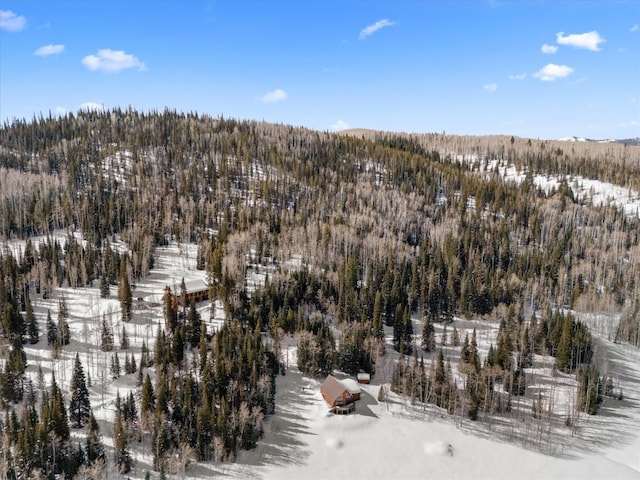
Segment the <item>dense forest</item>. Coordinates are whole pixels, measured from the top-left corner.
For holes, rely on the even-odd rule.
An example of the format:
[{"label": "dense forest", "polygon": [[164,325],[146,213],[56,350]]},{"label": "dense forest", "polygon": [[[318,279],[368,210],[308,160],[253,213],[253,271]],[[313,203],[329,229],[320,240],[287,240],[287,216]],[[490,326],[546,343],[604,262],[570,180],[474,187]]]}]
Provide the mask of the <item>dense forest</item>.
[{"label": "dense forest", "polygon": [[[534,353],[555,356],[558,370],[580,376],[580,409],[593,414],[608,383],[592,365],[592,343],[588,329],[561,308],[618,312],[622,320],[612,334],[617,340],[640,346],[639,268],[640,254],[638,219],[611,205],[593,205],[573,189],[577,177],[609,182],[634,191],[640,190],[640,147],[612,144],[549,142],[508,137],[387,134],[364,131],[336,134],[286,126],[165,111],[145,113],[116,109],[13,122],[0,128],[0,238],[3,245],[14,240],[27,240],[19,255],[7,247],[0,252],[0,321],[2,432],[0,446],[9,478],[77,476],[113,463],[122,474],[132,468],[131,443],[152,444],[153,468],[163,474],[177,454],[201,460],[233,460],[240,449],[252,448],[261,436],[263,420],[274,412],[275,377],[282,371],[279,342],[290,334],[297,338],[299,370],[317,376],[337,368],[348,373],[375,372],[378,358],[385,354],[384,330],[393,332],[392,348],[402,355],[391,380],[393,390],[475,419],[479,413],[507,410],[511,397],[526,390],[524,371]],[[113,458],[107,458],[90,406],[83,364],[76,358],[71,391],[62,393],[54,377],[35,385],[26,378],[24,345],[46,342],[54,357],[70,345],[64,296],[45,318],[35,318],[31,301],[52,296],[57,288],[97,287],[105,297],[116,287],[124,323],[132,320],[132,287],[153,269],[156,249],[174,241],[198,244],[197,267],[207,272],[211,299],[221,300],[227,315],[226,326],[213,336],[207,333],[194,306],[163,304],[163,327],[156,338],[134,356],[123,333],[116,349],[112,325],[103,319],[101,350],[112,355],[112,375],[136,375],[138,395],[116,399]],[[498,343],[484,360],[479,358],[474,337],[457,338],[454,330],[451,342],[461,346],[461,367],[468,379],[463,389],[456,385],[433,336],[433,324],[449,323],[454,318],[502,318]],[[245,274],[252,264],[272,267],[264,287],[249,289]],[[505,181],[498,168],[481,168],[493,160],[527,174],[523,182]],[[536,185],[533,174],[558,178],[557,187],[545,190]],[[69,427],[83,429],[85,442],[70,438]],[[433,370],[427,371],[419,356],[434,355]],[[62,247],[51,234],[62,230],[68,235]],[[422,320],[422,333],[413,329],[412,317]],[[127,245],[127,253],[113,247],[118,240]]]}]

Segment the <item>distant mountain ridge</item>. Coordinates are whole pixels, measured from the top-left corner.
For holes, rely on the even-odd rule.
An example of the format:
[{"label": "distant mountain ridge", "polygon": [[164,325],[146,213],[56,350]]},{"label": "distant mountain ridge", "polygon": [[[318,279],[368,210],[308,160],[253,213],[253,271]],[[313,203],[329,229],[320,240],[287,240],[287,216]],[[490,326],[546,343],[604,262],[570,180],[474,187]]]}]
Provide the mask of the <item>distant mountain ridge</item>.
[{"label": "distant mountain ridge", "polygon": [[563,137],[558,139],[558,141],[586,142],[607,143],[616,143],[636,146],[640,146],[640,137],[631,138],[625,139],[603,139],[605,140],[588,139],[581,137],[573,136],[568,137]]},{"label": "distant mountain ridge", "polygon": [[[610,143],[623,144],[635,146],[640,146],[640,137],[621,139],[593,139],[576,136],[568,136],[555,139],[543,139],[537,138],[538,141],[554,141],[573,142]],[[425,134],[402,132],[393,132],[362,128],[350,128],[352,129],[341,130],[334,133],[374,138],[378,135],[393,134],[402,135],[423,135]],[[470,135],[470,137],[484,138],[489,137],[509,137],[509,135],[505,134],[503,135]]]}]

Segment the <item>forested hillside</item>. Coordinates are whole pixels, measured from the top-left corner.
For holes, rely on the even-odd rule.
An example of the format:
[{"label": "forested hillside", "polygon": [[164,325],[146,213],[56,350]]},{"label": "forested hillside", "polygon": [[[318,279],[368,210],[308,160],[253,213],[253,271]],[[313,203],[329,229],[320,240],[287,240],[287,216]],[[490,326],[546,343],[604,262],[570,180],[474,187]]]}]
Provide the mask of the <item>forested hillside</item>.
[{"label": "forested hillside", "polygon": [[[591,336],[584,325],[559,308],[622,313],[612,334],[619,341],[640,345],[638,289],[640,278],[639,218],[611,204],[592,204],[588,192],[578,193],[583,178],[607,182],[637,193],[640,189],[640,147],[615,144],[572,144],[507,137],[458,137],[441,134],[415,135],[354,131],[343,135],[286,126],[164,111],[147,113],[116,109],[107,113],[88,112],[5,124],[0,131],[0,325],[3,455],[10,459],[7,475],[21,479],[36,470],[47,476],[63,472],[69,477],[93,465],[116,463],[122,473],[132,468],[131,443],[152,444],[153,468],[163,473],[172,454],[189,447],[197,460],[232,460],[240,449],[253,447],[261,435],[263,419],[274,411],[275,377],[280,369],[279,342],[289,334],[297,336],[299,370],[316,375],[336,367],[347,373],[375,372],[378,357],[385,354],[384,331],[392,328],[394,349],[417,360],[400,364],[394,375],[392,389],[451,410],[461,402],[471,419],[503,402],[490,394],[495,382],[502,382],[510,396],[524,393],[523,371],[536,353],[553,355],[559,371],[582,375],[582,410],[595,414],[600,377],[591,364]],[[153,271],[157,250],[172,242],[197,243],[197,266],[208,274],[210,299],[223,302],[227,319],[225,328],[214,336],[205,332],[194,306],[176,309],[166,301],[157,338],[134,354],[123,346],[119,360],[137,379],[137,397],[118,398],[114,423],[114,460],[106,457],[97,435],[97,423],[83,399],[83,366],[78,360],[73,391],[62,393],[52,377],[40,396],[24,372],[29,362],[23,345],[47,343],[54,358],[70,344],[63,297],[50,317],[34,315],[32,302],[55,295],[56,289],[97,287],[105,297],[115,287],[125,325],[133,315],[131,289]],[[416,353],[435,351],[432,326],[455,318],[503,318],[498,345],[482,363],[475,349],[475,338],[458,339],[469,382],[464,392],[457,392],[442,357],[437,371],[421,385]],[[264,286],[248,284],[248,270],[269,266]],[[96,348],[115,352],[109,323],[102,323],[104,343]],[[70,440],[69,427],[82,427],[87,439],[80,445]],[[526,175],[521,183],[504,179],[503,165]],[[423,321],[422,341],[416,343],[411,317]],[[540,188],[534,176],[554,178],[558,187]],[[52,234],[65,231],[67,241],[61,246]],[[18,240],[27,241],[18,253],[8,245]]]}]

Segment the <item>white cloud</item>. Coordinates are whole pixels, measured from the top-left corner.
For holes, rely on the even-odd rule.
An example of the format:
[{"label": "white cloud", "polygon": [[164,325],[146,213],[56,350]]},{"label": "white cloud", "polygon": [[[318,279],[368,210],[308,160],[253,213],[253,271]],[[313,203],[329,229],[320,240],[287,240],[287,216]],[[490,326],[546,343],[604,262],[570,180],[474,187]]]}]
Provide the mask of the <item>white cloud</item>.
[{"label": "white cloud", "polygon": [[93,111],[100,112],[104,111],[104,107],[103,104],[98,103],[94,102],[84,102],[86,103],[82,103],[78,108],[78,111]]},{"label": "white cloud", "polygon": [[119,51],[108,49],[100,49],[95,56],[93,54],[86,56],[82,59],[82,64],[90,70],[94,71],[99,70],[106,72],[113,73],[126,69],[132,68],[136,68],[140,71],[147,71],[146,65],[136,57],[123,51]]},{"label": "white cloud", "polygon": [[633,121],[623,122],[619,123],[619,126],[622,127],[635,127],[640,126],[640,122],[635,120],[631,120]]},{"label": "white cloud", "polygon": [[538,78],[542,81],[554,81],[557,79],[566,77],[572,73],[573,69],[565,65],[548,64],[532,75],[537,78]]},{"label": "white cloud", "polygon": [[270,104],[280,102],[286,100],[288,95],[283,89],[277,89],[272,91],[268,92],[260,98],[260,102],[261,101],[266,104]]},{"label": "white cloud", "polygon": [[497,90],[498,86],[497,83],[491,83],[489,84],[485,84],[483,87],[484,90],[487,91],[493,92]]},{"label": "white cloud", "polygon": [[558,47],[553,45],[543,44],[542,48],[541,46],[541,51],[546,54],[551,54],[555,53],[558,49]]},{"label": "white cloud", "polygon": [[0,28],[12,32],[16,32],[21,30],[26,27],[26,19],[24,16],[18,15],[13,12],[9,10],[0,10]]},{"label": "white cloud", "polygon": [[60,44],[52,45],[54,44],[50,44],[38,48],[34,53],[34,55],[39,56],[47,56],[59,54],[64,51],[64,45]]},{"label": "white cloud", "polygon": [[565,36],[563,31],[556,34],[558,44],[572,46],[576,48],[587,49],[593,51],[600,51],[599,44],[605,42],[606,40],[600,36],[600,35],[596,30],[590,32],[579,34],[570,34]]},{"label": "white cloud", "polygon": [[330,131],[340,131],[350,129],[351,127],[349,124],[342,120],[339,120],[332,124],[329,128]]},{"label": "white cloud", "polygon": [[634,24],[630,29],[631,32],[635,32],[639,30],[640,28],[640,26],[638,24]]},{"label": "white cloud", "polygon": [[510,75],[508,78],[511,80],[522,80],[526,78],[527,74],[528,73],[522,73],[518,74]]},{"label": "white cloud", "polygon": [[61,116],[65,116],[68,112],[69,111],[65,108],[60,106],[57,106],[55,109],[56,114]]},{"label": "white cloud", "polygon": [[359,36],[359,39],[363,39],[371,35],[381,29],[387,27],[395,25],[395,22],[390,21],[387,19],[382,19],[362,29]]}]

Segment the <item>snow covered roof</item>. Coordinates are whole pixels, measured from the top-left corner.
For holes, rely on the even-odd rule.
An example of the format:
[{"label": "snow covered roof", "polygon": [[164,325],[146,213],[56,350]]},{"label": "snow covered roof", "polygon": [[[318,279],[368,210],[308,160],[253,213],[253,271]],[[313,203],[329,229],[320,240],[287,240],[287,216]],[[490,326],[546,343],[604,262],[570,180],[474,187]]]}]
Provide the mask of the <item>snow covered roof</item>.
[{"label": "snow covered roof", "polygon": [[361,389],[358,384],[355,380],[350,378],[346,378],[339,381],[348,390],[351,395],[353,395],[361,393]]},{"label": "snow covered roof", "polygon": [[343,395],[345,391],[350,392],[341,382],[331,375],[329,374],[321,386],[321,390],[324,396],[328,399],[334,401],[338,399]]},{"label": "snow covered roof", "polygon": [[371,376],[369,373],[363,372],[361,372],[357,374],[357,378],[359,381],[363,381],[366,380],[366,381],[370,380]]},{"label": "snow covered roof", "polygon": [[[190,279],[185,281],[186,292],[189,293],[199,292],[204,290],[208,290],[208,284],[205,279],[199,278],[201,279]],[[179,295],[181,294],[181,281],[179,281],[173,285],[169,286],[174,294]]]}]

